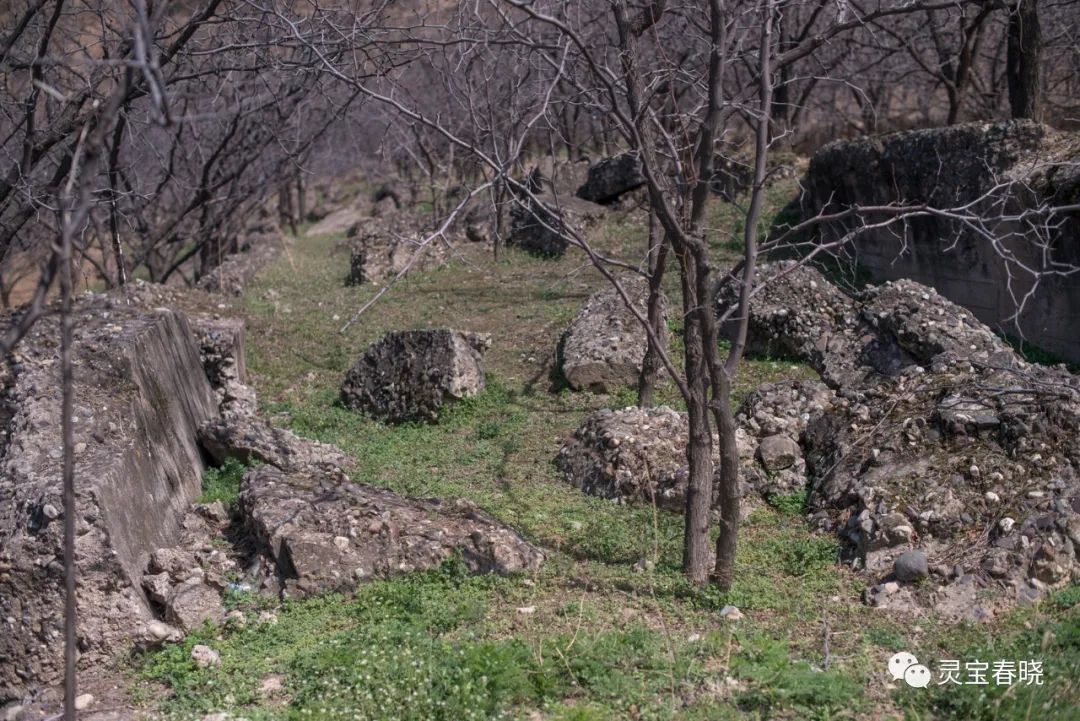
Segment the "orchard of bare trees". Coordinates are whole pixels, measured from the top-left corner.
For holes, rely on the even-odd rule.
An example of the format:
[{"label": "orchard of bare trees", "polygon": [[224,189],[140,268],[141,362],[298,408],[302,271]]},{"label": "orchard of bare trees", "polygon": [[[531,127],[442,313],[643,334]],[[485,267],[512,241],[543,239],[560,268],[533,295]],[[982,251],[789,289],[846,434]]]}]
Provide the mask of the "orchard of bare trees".
[{"label": "orchard of bare trees", "polygon": [[[859,273],[869,243],[885,276],[920,252],[931,276],[948,263],[925,260],[916,242],[1002,268],[989,282],[1014,308],[994,330],[1023,341],[1036,332],[1067,349],[1070,332],[1047,327],[1080,278],[1080,256],[1061,245],[1076,234],[1080,68],[1080,3],[1070,0],[315,0],[13,0],[0,10],[0,349],[7,363],[38,324],[58,314],[63,466],[66,713],[75,709],[76,584],[77,310],[81,291],[120,292],[138,281],[172,289],[222,290],[228,263],[274,241],[291,262],[308,228],[350,191],[417,210],[415,227],[386,231],[407,245],[374,290],[334,317],[335,335],[322,344],[344,346],[433,248],[451,255],[460,229],[485,243],[492,268],[516,261],[507,251],[523,218],[600,277],[620,300],[644,342],[635,386],[637,408],[648,413],[665,392],[685,410],[680,571],[694,592],[730,594],[739,582],[737,561],[748,486],[739,388],[768,323],[798,338],[784,347],[831,384],[837,374],[830,351],[856,366],[931,368],[956,349],[933,334],[933,317],[915,332],[880,309]],[[627,214],[642,238],[630,252],[615,252],[578,217],[575,168],[603,169],[605,162],[632,178],[624,192],[597,201]],[[765,319],[766,308],[825,267],[851,279],[854,302],[810,330],[797,330],[799,307]],[[962,404],[991,389],[1001,417],[1012,396],[1072,398],[1077,389],[1024,366],[1022,393],[1000,377],[996,341],[979,344],[978,382],[964,375]],[[901,391],[853,422],[866,434],[817,458],[804,448],[817,480],[825,479],[918,394],[901,383]],[[864,558],[883,526],[866,512],[827,531],[864,534],[850,545]],[[886,133],[956,127],[955,134],[893,147]],[[874,405],[876,386],[836,390],[848,409]],[[818,152],[833,140],[851,140],[857,148],[847,166]],[[973,138],[1001,132],[1012,145],[991,158]],[[978,315],[982,290],[973,286],[961,302]],[[969,164],[941,157],[970,141]],[[1016,158],[1044,152],[1046,157],[1013,173]],[[369,255],[354,255],[353,282],[371,281],[358,267]],[[487,348],[478,338],[461,336],[453,348]],[[404,340],[377,360],[417,351]],[[260,230],[277,225],[289,230],[287,241]],[[795,189],[777,210],[776,186]],[[872,485],[858,510],[876,508]],[[863,347],[836,350],[861,332]],[[888,332],[901,340],[889,348],[875,334]],[[984,478],[976,461],[964,461],[972,478]],[[348,238],[366,234],[363,222],[350,225]],[[934,335],[914,351],[910,335]],[[1031,450],[1022,444],[1009,447],[1014,459]],[[243,461],[275,462],[245,450]],[[825,669],[831,661],[825,621]],[[263,298],[278,310],[275,289]],[[916,145],[921,157],[899,157]]]}]

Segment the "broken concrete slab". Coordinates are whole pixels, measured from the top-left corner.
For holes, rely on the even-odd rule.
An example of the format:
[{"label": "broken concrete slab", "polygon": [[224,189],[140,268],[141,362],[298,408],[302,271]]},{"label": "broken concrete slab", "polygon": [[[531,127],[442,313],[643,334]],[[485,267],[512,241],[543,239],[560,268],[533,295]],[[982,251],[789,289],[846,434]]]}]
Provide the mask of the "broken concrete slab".
[{"label": "broken concrete slab", "polygon": [[286,470],[315,466],[331,469],[349,466],[348,457],[335,446],[297,437],[291,431],[273,426],[266,419],[251,417],[247,418],[223,418],[213,419],[201,424],[198,430],[199,443],[217,465],[233,458],[247,465],[255,462],[271,464]]},{"label": "broken concrete slab", "polygon": [[474,573],[518,573],[536,570],[544,560],[544,553],[466,500],[449,501],[409,499],[386,490],[351,482],[345,474],[309,468],[289,472],[270,466],[261,466],[246,472],[241,486],[240,511],[249,529],[275,563],[285,595],[307,596],[330,591],[351,592],[360,582],[436,567],[456,555]]},{"label": "broken concrete slab", "polygon": [[[86,295],[77,302],[75,332],[75,419],[79,588],[81,662],[84,666],[111,655],[117,647],[140,636],[140,628],[152,619],[141,584],[149,551],[170,544],[180,534],[183,513],[199,493],[204,462],[196,442],[196,427],[217,413],[217,399],[203,370],[191,329],[183,313],[164,309],[142,311],[115,296]],[[6,383],[6,441],[0,449],[0,617],[3,628],[0,638],[0,699],[20,696],[28,687],[58,682],[62,668],[63,573],[62,568],[60,393],[56,317],[41,319],[15,353]]]}]

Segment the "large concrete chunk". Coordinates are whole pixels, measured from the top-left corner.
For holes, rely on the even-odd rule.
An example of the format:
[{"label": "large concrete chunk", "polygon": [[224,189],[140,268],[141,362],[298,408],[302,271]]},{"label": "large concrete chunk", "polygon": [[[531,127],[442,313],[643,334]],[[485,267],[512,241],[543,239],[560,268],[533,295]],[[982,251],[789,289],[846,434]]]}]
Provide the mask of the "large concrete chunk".
[{"label": "large concrete chunk", "polygon": [[245,326],[242,318],[223,318],[202,314],[193,314],[190,319],[205,373],[218,399],[220,412],[227,417],[238,417],[251,416],[257,411],[256,391],[247,383],[247,377],[244,348]]},{"label": "large concrete chunk", "polygon": [[561,196],[557,197],[545,195],[517,200],[511,208],[511,229],[507,244],[541,257],[561,257],[569,246],[568,236],[571,232],[582,233],[606,212],[604,208],[572,197]]},{"label": "large concrete chunk", "polygon": [[[598,393],[606,393],[637,383],[648,344],[647,332],[614,287],[608,287],[592,295],[579,311],[566,332],[562,346],[562,370],[567,381],[574,390],[588,390]],[[646,317],[649,292],[647,281],[640,279],[631,279],[622,283],[630,299],[642,317]],[[662,301],[665,324],[666,329],[666,301]]]},{"label": "large concrete chunk", "polygon": [[686,415],[667,407],[643,408],[630,407],[622,410],[601,410],[589,416],[581,427],[564,443],[555,460],[556,467],[562,472],[568,482],[589,494],[629,502],[652,503],[673,510],[680,510],[684,504],[687,480],[687,464],[686,449],[688,430]]},{"label": "large concrete chunk", "polygon": [[[1080,312],[1080,278],[1056,272],[1061,268],[1080,266],[1080,219],[1075,212],[1048,218],[1037,213],[1042,206],[1068,206],[1080,202],[1080,134],[1058,132],[1028,120],[989,124],[972,123],[831,143],[814,154],[806,179],[805,216],[834,212],[853,206],[877,206],[894,203],[925,204],[943,209],[970,205],[965,212],[1001,217],[981,228],[939,215],[915,217],[904,223],[859,232],[848,249],[877,282],[907,278],[932,286],[948,299],[967,308],[990,327],[1026,337],[1030,342],[1065,358],[1080,362],[1080,336],[1072,321]],[[856,219],[823,225],[821,240],[832,241],[855,229]],[[1019,309],[1018,329],[1012,319]]]},{"label": "large concrete chunk", "polygon": [[443,329],[392,332],[370,346],[361,358],[347,373],[341,391],[342,402],[351,409],[367,413],[380,420],[391,422],[435,420],[446,403],[477,394],[484,388],[482,354],[490,344],[490,338],[485,335]]},{"label": "large concrete chunk", "polygon": [[[766,354],[795,357],[809,362],[831,388],[846,389],[861,386],[883,377],[894,377],[906,368],[930,365],[936,355],[952,350],[977,361],[988,362],[999,354],[1012,355],[1012,351],[969,311],[947,300],[932,289],[912,281],[896,281],[867,289],[854,298],[843,293],[814,269],[788,261],[760,265],[754,283],[761,286],[751,302],[748,338],[748,349]],[[727,315],[738,302],[739,283],[729,280],[722,285],[717,295],[718,313]],[[722,329],[730,336],[735,324],[729,320]]]},{"label": "large concrete chunk", "polygon": [[424,237],[416,232],[402,237],[387,230],[375,220],[356,225],[350,252],[350,267],[348,281],[349,285],[358,285],[383,282],[401,275],[406,276],[410,273],[436,268],[444,264],[450,259],[451,249],[445,240],[438,238],[426,242]]},{"label": "large concrete chunk", "polygon": [[[75,338],[75,467],[80,663],[86,665],[113,654],[121,644],[137,636],[152,618],[140,583],[149,552],[175,542],[184,512],[200,491],[203,462],[196,441],[196,427],[217,413],[217,399],[205,375],[186,316],[173,310],[140,311],[111,297],[88,296],[78,302]],[[39,322],[17,350],[5,384],[7,439],[0,456],[0,699],[20,696],[28,687],[58,682],[61,673],[63,600],[60,387],[56,319],[49,317]]]},{"label": "large concrete chunk", "polygon": [[350,482],[343,474],[307,469],[287,473],[270,465],[250,470],[243,478],[240,500],[241,512],[249,529],[274,560],[285,594],[303,596],[332,591],[351,592],[360,582],[436,567],[457,554],[472,572],[502,574],[533,571],[544,561],[543,553],[469,502],[408,499],[386,490]]},{"label": "large concrete chunk", "polygon": [[627,152],[601,161],[589,168],[587,180],[577,190],[577,197],[587,201],[605,204],[618,200],[623,194],[641,187],[645,182],[640,162],[636,154]]},{"label": "large concrete chunk", "polygon": [[[800,358],[810,363],[830,386],[837,387],[859,382],[867,371],[861,360],[865,349],[872,340],[862,330],[856,302],[826,280],[816,269],[787,262],[759,265],[755,277],[755,284],[764,286],[754,296],[751,302],[747,346],[749,351],[774,356]],[[729,318],[722,329],[729,336],[733,333],[741,284],[729,279],[722,284],[717,295],[718,313]]]}]

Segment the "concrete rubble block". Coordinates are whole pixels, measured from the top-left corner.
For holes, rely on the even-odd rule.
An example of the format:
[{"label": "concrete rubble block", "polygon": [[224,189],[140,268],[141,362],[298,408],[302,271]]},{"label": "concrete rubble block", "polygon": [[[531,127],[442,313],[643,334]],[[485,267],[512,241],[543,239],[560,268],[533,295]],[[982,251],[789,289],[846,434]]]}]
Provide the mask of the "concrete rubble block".
[{"label": "concrete rubble block", "polygon": [[545,559],[541,551],[469,502],[410,499],[385,490],[351,482],[343,473],[309,469],[287,472],[267,465],[247,471],[243,479],[240,500],[241,514],[250,532],[274,561],[286,595],[306,596],[331,591],[350,592],[362,581],[436,567],[457,555],[471,572],[509,574],[535,571]]},{"label": "concrete rubble block", "polygon": [[394,423],[409,421],[436,420],[445,404],[480,393],[485,385],[482,355],[490,345],[490,336],[444,329],[391,332],[367,348],[363,355],[347,373],[341,391],[342,402],[350,409],[366,413],[379,420]]},{"label": "concrete rubble block", "polygon": [[[563,376],[574,390],[587,390],[597,393],[609,393],[621,388],[635,385],[639,379],[648,344],[647,332],[614,287],[607,287],[592,295],[581,308],[564,335],[561,348]],[[630,299],[642,317],[646,317],[649,292],[645,279],[629,278],[621,281]],[[666,344],[666,326],[667,304],[665,297],[661,301],[665,320],[662,341]]]},{"label": "concrete rubble block", "polygon": [[165,602],[165,618],[167,622],[187,632],[193,631],[208,622],[217,625],[223,625],[225,618],[225,611],[219,591],[213,588],[198,578],[193,578],[173,588]]},{"label": "concrete rubble block", "polygon": [[555,196],[546,194],[516,199],[511,208],[511,226],[507,245],[520,248],[528,253],[542,257],[561,257],[566,251],[570,244],[566,236],[575,232],[582,235],[594,223],[603,217],[607,211],[601,206],[569,196]]},{"label": "concrete rubble block", "polygon": [[589,416],[586,420],[562,446],[554,462],[569,483],[592,495],[628,502],[651,503],[672,510],[680,510],[685,502],[687,475],[686,449],[688,426],[685,414],[662,406],[646,409],[631,407],[621,410],[601,410]]},{"label": "concrete rubble block", "polygon": [[[112,295],[82,295],[75,307],[75,389],[74,408],[79,487],[76,506],[80,663],[86,667],[111,656],[119,646],[137,640],[153,615],[141,586],[149,552],[177,540],[186,508],[199,496],[204,464],[196,439],[196,427],[218,413],[218,400],[204,372],[191,328],[183,312],[164,309],[147,310]],[[30,687],[57,683],[61,678],[63,598],[60,402],[57,319],[48,315],[32,328],[3,372],[3,438],[0,444],[0,669],[0,698],[18,697]]]},{"label": "concrete rubble block", "polygon": [[211,386],[218,398],[221,414],[227,417],[250,416],[256,414],[257,400],[254,388],[247,384],[247,374],[244,348],[245,328],[243,319],[217,317],[205,314],[193,314],[190,318],[203,366]]},{"label": "concrete rubble block", "polygon": [[645,185],[645,179],[642,173],[641,164],[636,154],[629,152],[603,159],[589,168],[587,180],[577,189],[576,196],[587,201],[604,204],[616,201],[624,194]]},{"label": "concrete rubble block", "polygon": [[450,260],[454,249],[441,237],[431,238],[419,233],[398,234],[378,222],[368,221],[358,225],[350,243],[350,267],[347,281],[349,285],[378,284],[397,277],[440,267]]}]

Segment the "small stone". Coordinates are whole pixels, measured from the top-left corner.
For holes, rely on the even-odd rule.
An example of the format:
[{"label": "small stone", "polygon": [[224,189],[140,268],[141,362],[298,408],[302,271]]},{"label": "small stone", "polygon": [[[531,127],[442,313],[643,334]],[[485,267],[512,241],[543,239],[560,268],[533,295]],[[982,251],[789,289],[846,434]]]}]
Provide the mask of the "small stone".
[{"label": "small stone", "polygon": [[779,434],[764,438],[758,446],[757,453],[759,459],[766,470],[773,471],[783,470],[792,466],[802,457],[801,449],[797,443],[788,436]]},{"label": "small stone", "polygon": [[42,514],[50,520],[54,520],[60,517],[61,513],[56,507],[51,504],[46,504],[42,506]]},{"label": "small stone", "polygon": [[987,501],[992,503],[996,503],[1000,501],[1000,496],[996,493],[992,491],[987,491],[984,495],[984,497]]},{"label": "small stone", "polygon": [[246,616],[242,611],[234,609],[228,612],[225,617],[225,622],[238,628],[245,628],[247,620]]},{"label": "small stone", "polygon": [[75,710],[79,711],[83,711],[89,708],[93,705],[95,698],[92,694],[87,693],[79,695],[75,698],[74,705]]},{"label": "small stone", "polygon": [[525,607],[519,607],[516,609],[517,613],[524,615],[528,615],[533,614],[537,611],[535,606],[527,606]]},{"label": "small stone", "polygon": [[213,501],[215,502],[204,504],[196,504],[193,509],[202,517],[208,521],[216,524],[223,525],[229,521],[229,512],[221,501]]},{"label": "small stone", "polygon": [[635,563],[633,567],[636,572],[648,572],[655,569],[655,561],[645,557],[643,557]]},{"label": "small stone", "polygon": [[897,579],[902,582],[911,582],[916,581],[927,576],[929,572],[927,558],[926,554],[921,551],[915,550],[903,552],[894,562],[894,573]]},{"label": "small stone", "polygon": [[284,690],[283,677],[275,674],[266,677],[260,682],[259,695],[265,698],[271,698],[280,695]]},{"label": "small stone", "polygon": [[1008,517],[1004,517],[997,523],[1002,532],[1006,534],[1009,533],[1015,524],[1015,519]]},{"label": "small stone", "polygon": [[720,612],[720,617],[730,621],[738,621],[743,619],[744,615],[736,606],[730,605],[725,605]]},{"label": "small stone", "polygon": [[17,704],[12,704],[0,709],[0,721],[15,721],[20,717],[24,710],[24,706]]},{"label": "small stone", "polygon": [[209,646],[198,644],[193,647],[191,653],[191,657],[198,667],[203,668],[207,668],[213,666],[219,666],[221,662],[220,654]]},{"label": "small stone", "polygon": [[147,634],[152,641],[159,642],[172,642],[179,641],[182,637],[182,633],[179,629],[160,621],[154,620],[147,623]]},{"label": "small stone", "polygon": [[143,576],[142,582],[142,586],[148,597],[154,602],[160,604],[165,604],[172,590],[172,585],[170,579],[169,574],[163,572],[158,574],[148,574]]},{"label": "small stone", "polygon": [[894,581],[884,583],[882,587],[884,591],[887,595],[891,595],[897,593],[900,588],[899,584]]}]

